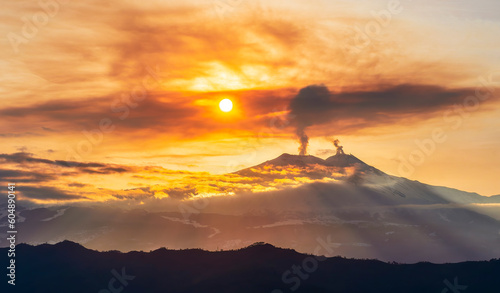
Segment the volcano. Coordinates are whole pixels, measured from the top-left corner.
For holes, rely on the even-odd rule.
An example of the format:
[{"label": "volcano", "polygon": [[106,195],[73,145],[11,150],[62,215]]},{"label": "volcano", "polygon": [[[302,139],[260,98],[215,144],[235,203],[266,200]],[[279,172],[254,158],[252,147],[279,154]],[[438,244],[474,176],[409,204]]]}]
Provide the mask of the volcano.
[{"label": "volcano", "polygon": [[276,158],[265,162],[259,165],[255,166],[256,167],[267,165],[276,166],[294,166],[303,167],[307,165],[311,165],[316,164],[321,165],[325,165],[325,160],[314,156],[308,155],[295,155],[284,153]]},{"label": "volcano", "polygon": [[[335,255],[358,258],[374,258],[385,261],[414,262],[418,261],[449,262],[472,260],[486,260],[500,256],[500,216],[494,205],[500,203],[500,197],[490,197],[446,187],[434,186],[385,173],[367,164],[355,156],[338,151],[334,156],[324,159],[313,156],[285,154],[251,167],[227,175],[232,180],[246,179],[232,196],[208,197],[203,205],[190,200],[181,202],[174,200],[155,201],[153,208],[132,210],[103,207],[59,207],[18,210],[21,220],[18,225],[23,232],[18,241],[33,244],[54,243],[63,239],[74,241],[93,249],[104,250],[148,250],[166,247],[177,249],[197,247],[212,250],[241,248],[260,241],[306,253],[315,253],[318,243],[330,243]],[[67,226],[76,219],[79,226]],[[260,190],[251,190],[255,186],[260,186]]]},{"label": "volcano", "polygon": [[[367,164],[352,154],[346,154],[343,152],[338,152],[334,155],[325,159],[310,155],[296,155],[285,153],[273,159],[251,167],[240,170],[233,173],[247,176],[255,173],[260,170],[291,170],[300,171],[301,175],[317,179],[320,173],[323,173],[324,177],[330,177],[338,179],[346,179],[350,178],[352,180],[354,175],[357,181],[361,178],[368,175],[374,175],[381,176],[388,175],[374,167]],[[339,176],[340,173],[344,176]]]}]

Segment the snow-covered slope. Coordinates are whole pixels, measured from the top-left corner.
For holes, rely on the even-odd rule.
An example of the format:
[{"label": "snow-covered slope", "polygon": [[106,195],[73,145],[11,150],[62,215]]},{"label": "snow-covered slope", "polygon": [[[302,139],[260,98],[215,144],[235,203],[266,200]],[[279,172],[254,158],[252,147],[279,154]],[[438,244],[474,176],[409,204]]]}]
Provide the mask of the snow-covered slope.
[{"label": "snow-covered slope", "polygon": [[[351,154],[338,153],[324,160],[314,156],[283,154],[276,158],[255,166],[235,172],[237,174],[256,177],[260,177],[264,180],[268,179],[269,170],[279,170],[285,177],[288,169],[293,175],[286,178],[306,177],[312,180],[328,178],[334,179],[339,183],[352,184],[352,196],[360,202],[366,202],[363,199],[369,190],[376,194],[384,204],[438,204],[455,203],[460,204],[500,202],[500,196],[492,197],[487,197],[474,193],[466,192],[451,188],[434,186],[400,177],[389,175],[366,163]],[[345,193],[342,195],[331,193],[332,200],[342,198]],[[331,192],[339,188],[331,187]],[[274,179],[279,175],[275,175],[270,179]]]},{"label": "snow-covered slope", "polygon": [[[382,260],[406,262],[425,261],[442,262],[491,259],[500,256],[500,205],[488,203],[500,202],[500,196],[489,197],[445,187],[433,186],[404,178],[389,175],[365,163],[352,155],[340,153],[325,160],[312,156],[300,156],[285,154],[256,166],[241,170],[232,174],[251,177],[261,184],[278,188],[260,192],[246,191],[232,196],[207,198],[203,205],[188,201],[179,202],[174,199],[156,200],[153,206],[140,206],[146,210],[123,210],[112,208],[103,203],[101,207],[58,207],[20,210],[20,217],[27,219],[19,224],[19,241],[35,244],[68,240],[76,241],[94,249],[147,250],[161,247],[180,248],[232,249],[240,248],[255,242],[262,241],[314,254],[319,238],[335,247],[335,254],[359,258],[377,258]],[[0,233],[0,246],[7,246],[6,234]],[[297,180],[298,185],[278,186],[278,182],[287,182]],[[0,221],[6,222],[6,214],[0,211]]]}]

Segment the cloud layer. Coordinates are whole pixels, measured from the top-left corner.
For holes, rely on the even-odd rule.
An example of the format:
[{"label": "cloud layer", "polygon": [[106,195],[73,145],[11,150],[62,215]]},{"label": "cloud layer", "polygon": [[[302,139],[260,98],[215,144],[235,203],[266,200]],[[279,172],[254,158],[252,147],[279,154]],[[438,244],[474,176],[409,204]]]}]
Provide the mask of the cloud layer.
[{"label": "cloud layer", "polygon": [[[307,153],[307,143],[318,143],[318,137],[336,135],[373,135],[379,131],[405,132],[413,130],[426,131],[428,121],[460,103],[478,85],[478,78],[499,67],[498,50],[499,21],[482,10],[493,11],[497,4],[490,1],[459,11],[465,15],[446,16],[461,3],[427,3],[424,9],[436,9],[432,16],[413,3],[402,3],[403,11],[374,32],[367,32],[366,28],[378,23],[375,14],[388,7],[383,0],[351,5],[344,1],[330,1],[317,5],[302,1],[260,3],[244,1],[221,14],[211,2],[192,0],[176,3],[154,0],[146,2],[112,0],[105,3],[93,0],[74,2],[53,0],[57,5],[49,12],[36,1],[12,1],[4,3],[1,16],[0,74],[0,140],[7,164],[40,166],[21,175],[15,168],[10,175],[22,181],[49,179],[56,175],[50,168],[76,176],[131,174],[130,166],[158,164],[167,168],[179,168],[223,172],[234,157],[248,155],[241,165],[250,166],[283,152],[297,136],[301,139],[301,153]],[[473,114],[489,126],[490,132],[483,134],[481,126],[474,126],[477,137],[470,141],[481,141],[495,151],[495,115],[487,111],[498,106],[492,98]],[[50,14],[45,24],[29,29],[23,19],[30,19],[42,13]],[[223,114],[216,107],[223,97],[233,99],[234,112]],[[98,162],[104,166],[71,165],[88,161]],[[192,186],[161,188],[174,194],[179,187],[191,190]],[[68,176],[56,188],[74,184]],[[12,44],[12,35],[23,42]],[[126,186],[117,179],[110,184]],[[21,150],[35,155],[14,154]],[[399,127],[397,131],[386,126],[394,124]]]},{"label": "cloud layer", "polygon": [[[195,197],[230,195],[245,192],[255,192],[277,190],[287,187],[292,187],[314,181],[334,181],[351,175],[356,171],[352,168],[327,167],[320,164],[303,166],[273,165],[265,164],[235,173],[216,175],[203,172],[192,172],[171,170],[154,166],[129,166],[112,164],[92,163],[80,163],[72,161],[48,160],[35,157],[28,153],[16,153],[12,154],[0,154],[0,161],[6,168],[0,170],[0,177],[5,181],[17,183],[17,188],[21,199],[38,203],[49,203],[73,201],[113,201],[126,199],[141,200],[148,198],[158,198],[185,199]],[[111,186],[112,181],[125,179],[127,188]]]}]

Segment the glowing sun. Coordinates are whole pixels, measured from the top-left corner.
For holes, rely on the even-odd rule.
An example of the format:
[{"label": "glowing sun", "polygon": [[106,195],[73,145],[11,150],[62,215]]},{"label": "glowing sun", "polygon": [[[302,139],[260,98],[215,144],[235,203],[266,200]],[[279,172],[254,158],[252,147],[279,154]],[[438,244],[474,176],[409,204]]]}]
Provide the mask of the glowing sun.
[{"label": "glowing sun", "polygon": [[232,110],[233,106],[233,104],[231,100],[226,98],[220,101],[219,106],[220,110],[224,112],[230,112]]}]

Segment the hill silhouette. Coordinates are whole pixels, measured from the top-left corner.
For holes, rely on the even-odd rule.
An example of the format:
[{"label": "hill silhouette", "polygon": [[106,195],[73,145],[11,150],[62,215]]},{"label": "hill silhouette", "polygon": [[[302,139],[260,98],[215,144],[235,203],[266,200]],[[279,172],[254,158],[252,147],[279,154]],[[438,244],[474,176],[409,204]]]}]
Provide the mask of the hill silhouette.
[{"label": "hill silhouette", "polygon": [[[338,257],[318,259],[314,256],[297,253],[293,250],[277,248],[269,244],[257,243],[241,250],[212,252],[199,249],[177,250],[170,250],[163,248],[149,252],[136,252],[123,253],[115,251],[98,252],[69,241],[65,241],[54,245],[45,244],[37,246],[22,244],[16,247],[16,272],[17,276],[15,288],[2,281],[2,292],[62,292],[66,293],[93,292],[114,292],[108,289],[109,284],[119,292],[167,292],[171,293],[222,292],[264,293],[299,292],[453,292],[447,285],[453,286],[458,285],[467,290],[456,292],[499,292],[500,280],[497,276],[500,272],[500,260],[435,265],[431,263],[403,264],[387,263],[376,260],[365,260],[347,259]],[[7,255],[7,249],[2,248],[0,254]],[[115,279],[117,275],[124,278],[120,281]],[[298,274],[294,269],[299,268]]]}]

